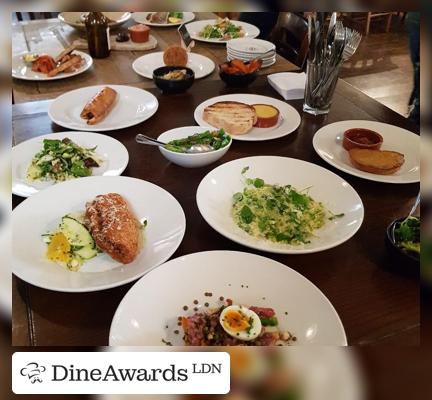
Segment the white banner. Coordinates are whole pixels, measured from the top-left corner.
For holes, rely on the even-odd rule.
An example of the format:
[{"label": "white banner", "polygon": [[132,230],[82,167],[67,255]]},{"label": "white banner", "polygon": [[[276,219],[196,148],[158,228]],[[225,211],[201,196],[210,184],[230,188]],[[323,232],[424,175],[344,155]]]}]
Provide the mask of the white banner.
[{"label": "white banner", "polygon": [[230,358],[228,353],[220,352],[16,352],[12,358],[12,388],[14,393],[19,394],[227,394],[230,389]]}]

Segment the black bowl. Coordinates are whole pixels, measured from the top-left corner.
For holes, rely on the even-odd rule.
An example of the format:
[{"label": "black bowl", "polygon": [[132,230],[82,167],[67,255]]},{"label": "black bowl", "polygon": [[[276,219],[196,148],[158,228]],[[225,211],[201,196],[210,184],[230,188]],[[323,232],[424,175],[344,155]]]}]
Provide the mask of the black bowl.
[{"label": "black bowl", "polygon": [[[228,86],[237,87],[245,87],[252,83],[257,78],[258,74],[259,68],[253,72],[249,73],[236,73],[230,74],[225,72],[221,69],[221,65],[219,65],[219,73],[220,77]],[[245,65],[249,64],[249,62],[245,62]],[[227,62],[223,64],[228,64],[231,62]]]},{"label": "black bowl", "polygon": [[393,226],[398,223],[402,222],[406,218],[400,218],[395,220],[388,226],[386,231],[385,242],[388,252],[389,259],[391,268],[397,270],[407,273],[415,275],[419,274],[420,268],[420,257],[413,253],[404,250],[400,248],[393,242],[392,238],[392,234]]},{"label": "black bowl", "polygon": [[[153,72],[153,79],[157,87],[162,90],[163,93],[181,93],[185,91],[191,87],[195,79],[195,75],[193,70],[189,68],[185,67],[175,66],[165,66],[155,69]],[[169,72],[179,69],[186,70],[186,78],[179,80],[171,80],[163,79],[162,76]]]}]

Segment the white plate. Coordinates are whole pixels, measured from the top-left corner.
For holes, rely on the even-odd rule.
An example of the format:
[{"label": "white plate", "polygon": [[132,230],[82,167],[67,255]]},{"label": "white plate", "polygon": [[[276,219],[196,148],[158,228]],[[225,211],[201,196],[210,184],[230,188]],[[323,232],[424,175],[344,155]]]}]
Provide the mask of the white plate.
[{"label": "white plate", "polygon": [[[212,39],[207,39],[199,36],[199,34],[206,25],[213,25],[218,21],[215,19],[208,20],[203,20],[191,22],[186,25],[188,31],[192,39],[199,41],[211,43],[219,43],[223,44],[228,42],[228,40]],[[245,33],[245,37],[251,38],[255,38],[260,34],[260,30],[255,26],[251,24],[245,22],[234,20],[230,21],[237,26],[241,26]]]},{"label": "white plate", "polygon": [[261,68],[266,68],[270,66],[275,64],[276,62],[276,58],[274,58],[274,59],[268,62],[264,63],[263,64]]},{"label": "white plate", "polygon": [[[274,397],[267,395],[262,399],[280,398],[284,399],[295,398],[303,400],[363,400],[367,398],[364,371],[364,364],[359,362],[357,350],[343,347],[327,346],[296,346],[280,347],[273,351],[267,351],[270,349],[249,346],[245,348],[224,348],[223,351],[228,351],[231,356],[231,390],[229,395],[201,397],[205,399],[244,400],[256,399],[256,388],[266,388],[266,393],[277,394],[284,393],[282,389],[299,388],[301,396]],[[95,400],[180,400],[186,397],[175,395],[128,395],[108,394],[110,395],[96,395]],[[138,352],[161,351],[177,353],[182,348],[155,346],[132,346],[128,347],[115,348],[107,347],[104,351]],[[214,352],[222,349],[215,348]],[[173,354],[173,361],[177,356]]]},{"label": "white plate", "polygon": [[11,237],[10,230],[11,228],[9,223],[9,226],[5,226],[4,228],[9,230],[9,232],[0,232],[0,244],[2,248],[0,256],[0,320],[3,320],[5,317],[9,319],[11,315],[12,307],[12,274],[10,266],[11,256],[10,258],[11,250],[10,252],[11,244]]},{"label": "white plate", "polygon": [[255,39],[247,37],[241,38],[233,39],[227,42],[227,49],[236,53],[241,53],[249,55],[252,54],[256,54],[260,55],[272,51],[276,51],[276,46],[272,43],[268,41],[260,39]]},{"label": "white plate", "polygon": [[[315,150],[321,158],[336,168],[349,174],[362,178],[374,181],[398,184],[413,183],[420,181],[420,137],[414,133],[396,126],[373,121],[353,120],[342,121],[327,125],[318,130],[313,139],[313,145]],[[348,152],[342,146],[343,135],[344,131],[352,128],[364,128],[373,130],[382,135],[383,141],[382,150],[389,150],[403,153],[405,157],[405,162],[399,171],[391,175],[381,175],[364,172],[351,165]]]},{"label": "white plate", "polygon": [[[49,77],[45,74],[38,72],[33,72],[32,69],[31,64],[25,63],[21,57],[28,52],[21,53],[16,55],[12,57],[12,77],[18,79],[24,80],[39,81],[49,81],[53,80],[66,79],[80,74],[88,70],[93,64],[93,60],[91,56],[86,53],[76,50],[74,50],[74,53],[81,56],[83,59],[83,63],[81,67],[77,69],[73,72],[69,73],[62,72],[53,77]],[[52,56],[56,56],[56,54]]]},{"label": "white plate", "polygon": [[217,102],[226,101],[235,101],[250,104],[268,104],[278,108],[280,115],[279,120],[276,126],[269,128],[259,128],[253,127],[248,133],[241,135],[232,135],[232,139],[243,141],[263,141],[283,137],[291,133],[297,129],[301,122],[301,118],[298,112],[293,107],[286,103],[277,99],[270,97],[252,94],[231,94],[215,97],[207,100],[202,103],[195,109],[194,116],[196,122],[201,126],[207,126],[210,124],[204,120],[202,116],[205,108]]},{"label": "white plate", "polygon": [[16,195],[24,197],[28,197],[42,190],[55,184],[55,181],[41,181],[31,182],[27,180],[27,170],[35,154],[42,150],[44,139],[59,140],[67,138],[84,148],[92,148],[97,146],[96,153],[103,160],[103,164],[99,168],[92,168],[93,176],[119,176],[126,169],[129,159],[128,152],[124,145],[115,139],[105,135],[89,132],[66,132],[56,133],[40,136],[23,142],[12,148],[12,192]]},{"label": "white plate", "polygon": [[[163,52],[154,52],[142,56],[138,58],[133,62],[132,67],[136,73],[146,78],[153,79],[153,71],[156,69],[165,65],[163,59]],[[207,57],[196,53],[189,53],[187,67],[191,68],[194,71],[196,80],[202,78],[212,73],[215,67],[215,63]]]},{"label": "white plate", "polygon": [[[11,220],[10,216],[11,210],[11,199],[10,191],[8,194],[2,186],[0,189],[0,249],[1,247],[0,256],[0,319],[7,318],[11,316],[12,300],[12,275],[10,266],[11,256],[11,252],[10,250],[12,245],[11,238]],[[10,167],[5,165],[2,162],[0,174],[7,171],[8,173]],[[2,175],[0,182],[4,179]],[[6,171],[2,171],[4,167]]]},{"label": "white plate", "polygon": [[[112,322],[109,341],[110,346],[160,345],[163,338],[176,346],[183,345],[182,334],[175,335],[174,330],[180,329],[177,324],[179,315],[193,315],[194,299],[199,301],[198,307],[205,309],[204,303],[209,302],[212,307],[220,305],[219,297],[230,298],[236,304],[274,308],[279,318],[280,329],[292,332],[298,339],[298,344],[341,345],[347,344],[344,328],[337,313],[329,301],[318,288],[300,274],[285,265],[264,257],[248,253],[225,251],[211,251],[187,255],[167,262],[148,274],[133,286],[119,305]],[[203,295],[207,292],[213,293],[212,299]],[[186,312],[182,310],[184,306],[191,308]]]},{"label": "white plate", "polygon": [[[158,101],[154,95],[147,91],[130,86],[118,85],[98,85],[77,89],[66,93],[56,98],[51,104],[48,111],[48,115],[52,121],[61,126],[71,129],[83,131],[91,129],[93,131],[107,131],[120,129],[136,125],[150,118],[158,110]],[[117,97],[113,107],[107,116],[100,122],[94,125],[88,125],[79,115],[86,104],[92,97],[106,86],[108,86],[117,91]]]},{"label": "white plate", "polygon": [[193,21],[195,18],[195,14],[192,12],[183,12],[183,18],[180,22],[176,23],[164,23],[166,24],[155,23],[148,21],[147,18],[148,15],[154,13],[152,12],[135,12],[132,14],[132,18],[138,23],[145,24],[149,26],[158,27],[172,27],[187,23]]},{"label": "white plate", "polygon": [[257,58],[259,58],[264,62],[272,60],[276,58],[276,55],[274,54],[269,56],[263,57],[265,58],[258,56],[260,55],[244,55],[233,53],[229,51],[228,50],[227,55],[228,57],[235,58],[239,58],[245,60],[251,60]]},{"label": "white plate", "polygon": [[[271,156],[258,156],[239,159],[224,164],[216,168],[204,177],[197,189],[196,199],[200,213],[210,226],[222,235],[229,239],[248,247],[269,252],[288,254],[301,254],[318,252],[338,246],[352,237],[361,226],[364,216],[364,210],[362,202],[356,191],[345,181],[335,174],[317,165],[297,159]],[[299,190],[309,188],[308,192],[313,199],[322,202],[324,206],[335,214],[345,213],[343,217],[326,223],[323,227],[316,232],[310,243],[301,245],[292,245],[275,243],[262,239],[254,238],[238,227],[231,216],[232,202],[232,197],[235,193],[243,191],[244,186],[241,171],[246,166],[250,167],[246,177],[261,178],[267,183],[285,185],[290,184]]]},{"label": "white plate", "polygon": [[[174,197],[163,189],[149,182],[127,177],[87,177],[55,185],[27,199],[14,209],[12,216],[12,272],[20,278],[36,286],[51,290],[67,292],[85,292],[102,290],[123,285],[136,279],[167,260],[175,251],[181,243],[185,230],[185,215],[180,205]],[[86,202],[93,200],[97,195],[117,192],[126,199],[139,221],[147,220],[148,224],[144,232],[144,246],[133,263],[126,265],[120,264],[106,254],[99,255],[85,264],[79,272],[71,272],[61,266],[46,259],[46,245],[42,240],[41,235],[57,228],[62,217],[68,213],[84,211]]]},{"label": "white plate", "polygon": [[[11,223],[12,198],[11,193],[11,155],[9,143],[6,143],[8,139],[8,130],[4,128],[0,137],[0,322],[4,327],[4,322],[11,321],[12,303],[12,284],[11,261],[11,246],[12,248],[11,233],[12,228]],[[1,120],[6,122],[6,118],[9,118],[9,112],[8,107],[2,107],[0,114],[4,119]]]},{"label": "white plate", "polygon": [[[73,27],[81,30],[85,30],[84,18],[87,12],[61,12],[58,16],[59,20]],[[108,23],[111,29],[119,26],[125,23],[130,19],[132,14],[129,12],[104,12],[102,13],[112,21]]]},{"label": "white plate", "polygon": [[241,53],[228,49],[227,52],[228,55],[231,55],[236,57],[240,57],[248,59],[261,58],[264,62],[264,60],[268,60],[273,58],[276,57],[276,52],[261,54],[253,53],[255,54],[245,53]]}]

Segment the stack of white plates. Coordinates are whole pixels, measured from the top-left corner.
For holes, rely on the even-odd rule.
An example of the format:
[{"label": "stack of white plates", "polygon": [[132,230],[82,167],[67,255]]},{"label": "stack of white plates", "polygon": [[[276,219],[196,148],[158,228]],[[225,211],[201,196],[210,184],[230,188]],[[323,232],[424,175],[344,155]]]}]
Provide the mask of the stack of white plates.
[{"label": "stack of white plates", "polygon": [[227,42],[227,56],[228,60],[239,59],[246,61],[257,58],[261,58],[263,61],[263,68],[273,65],[276,61],[276,48],[274,44],[268,41],[259,39],[243,38],[236,39],[233,39]]}]

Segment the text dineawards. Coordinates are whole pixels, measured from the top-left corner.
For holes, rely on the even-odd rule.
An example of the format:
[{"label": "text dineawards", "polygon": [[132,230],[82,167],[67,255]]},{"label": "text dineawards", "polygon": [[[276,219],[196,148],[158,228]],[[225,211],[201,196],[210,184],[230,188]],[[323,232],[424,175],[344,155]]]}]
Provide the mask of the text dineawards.
[{"label": "text dineawards", "polygon": [[210,374],[221,373],[222,368],[221,364],[204,364],[193,364],[191,371],[185,368],[177,368],[174,364],[170,364],[168,368],[163,369],[157,368],[146,369],[128,368],[117,368],[110,364],[106,369],[94,368],[96,369],[78,368],[73,365],[67,367],[63,365],[52,365],[52,381],[55,382],[67,381],[72,382],[130,382],[134,381],[139,382],[186,382],[189,378],[189,373],[196,374]]}]

